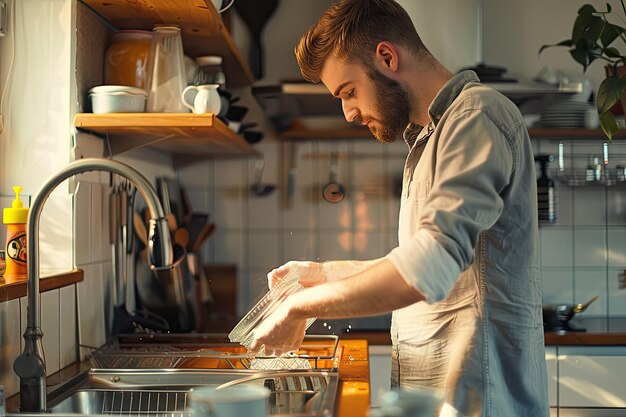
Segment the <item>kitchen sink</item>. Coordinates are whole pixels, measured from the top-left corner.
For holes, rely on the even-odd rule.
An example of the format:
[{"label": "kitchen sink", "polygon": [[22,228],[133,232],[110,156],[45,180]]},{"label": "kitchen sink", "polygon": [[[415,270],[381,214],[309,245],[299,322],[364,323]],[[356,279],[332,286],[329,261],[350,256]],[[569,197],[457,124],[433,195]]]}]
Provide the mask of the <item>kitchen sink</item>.
[{"label": "kitchen sink", "polygon": [[60,387],[49,394],[48,411],[53,414],[118,415],[145,417],[152,416],[187,417],[191,415],[188,409],[188,395],[195,389],[202,387],[211,387],[219,389],[239,384],[264,386],[270,390],[268,401],[268,415],[319,416],[333,416],[338,390],[339,380],[337,372],[324,370],[304,370],[258,371],[235,369],[193,370],[187,369],[113,370],[93,369],[79,376],[72,384],[72,388]]}]

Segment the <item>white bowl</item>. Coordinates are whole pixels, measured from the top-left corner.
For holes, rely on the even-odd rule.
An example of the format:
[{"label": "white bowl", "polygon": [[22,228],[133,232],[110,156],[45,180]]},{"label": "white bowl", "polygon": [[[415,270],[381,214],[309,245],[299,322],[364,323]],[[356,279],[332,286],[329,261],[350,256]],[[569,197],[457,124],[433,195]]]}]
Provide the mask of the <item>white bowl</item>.
[{"label": "white bowl", "polygon": [[147,95],[132,94],[121,92],[112,92],[108,93],[90,94],[93,113],[99,114],[108,113],[115,113],[119,112],[124,113],[129,113],[144,112],[145,110]]}]

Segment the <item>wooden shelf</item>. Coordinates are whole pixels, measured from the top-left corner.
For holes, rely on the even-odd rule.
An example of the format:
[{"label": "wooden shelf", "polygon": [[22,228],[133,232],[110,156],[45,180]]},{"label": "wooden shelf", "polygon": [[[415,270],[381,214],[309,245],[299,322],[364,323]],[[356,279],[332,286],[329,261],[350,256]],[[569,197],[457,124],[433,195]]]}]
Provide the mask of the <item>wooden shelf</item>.
[{"label": "wooden shelf", "polygon": [[[61,273],[41,278],[39,284],[40,288],[40,292],[44,292],[63,287],[79,282],[83,281],[84,277],[84,272],[80,269],[75,269],[65,273]],[[27,294],[27,283],[25,279],[24,281],[16,282],[8,284],[0,284],[0,302],[4,302],[26,296]]]},{"label": "wooden shelf", "polygon": [[256,155],[254,148],[240,136],[231,131],[228,127],[211,113],[203,114],[181,113],[112,113],[104,114],[80,113],[75,115],[74,124],[76,128],[95,133],[109,139],[112,154],[115,155],[127,151],[147,146],[165,151],[178,156],[239,155]]},{"label": "wooden shelf", "polygon": [[254,77],[246,63],[242,59],[231,37],[210,0],[143,0],[139,1],[119,0],[80,0],[118,29],[130,29],[151,30],[155,24],[162,23],[176,24],[180,25],[185,54],[192,57],[207,55],[219,55],[223,57],[223,69],[227,77],[227,88],[238,87],[251,85],[254,81]]},{"label": "wooden shelf", "polygon": [[[280,133],[279,138],[285,140],[313,140],[336,139],[372,139],[372,134],[367,128],[348,127],[341,129],[291,129]],[[552,139],[556,138],[567,139],[591,139],[608,140],[601,129],[551,128],[532,128],[528,130],[530,137]],[[626,138],[626,132],[621,132],[612,139],[617,140]]]},{"label": "wooden shelf", "polygon": [[[568,128],[532,128],[528,129],[530,137],[539,138],[552,138],[575,139],[595,139],[593,138],[609,140],[601,129]],[[626,137],[626,132],[622,131],[615,135],[613,139],[622,139]]]}]

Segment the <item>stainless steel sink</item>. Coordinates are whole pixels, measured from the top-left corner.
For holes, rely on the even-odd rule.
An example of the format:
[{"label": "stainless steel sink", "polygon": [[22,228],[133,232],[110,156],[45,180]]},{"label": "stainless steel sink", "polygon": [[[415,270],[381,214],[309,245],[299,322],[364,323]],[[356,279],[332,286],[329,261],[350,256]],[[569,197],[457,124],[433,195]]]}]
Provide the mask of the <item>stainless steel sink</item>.
[{"label": "stainless steel sink", "polygon": [[188,417],[188,394],[195,389],[201,387],[211,387],[222,389],[229,386],[243,384],[263,386],[267,387],[271,393],[268,400],[268,415],[290,414],[296,416],[333,416],[338,388],[338,374],[332,371],[310,370],[285,371],[211,370],[164,369],[160,370],[102,370],[96,369],[85,373],[73,383],[71,388],[61,387],[50,393],[48,409],[52,414],[117,415],[148,417]]}]

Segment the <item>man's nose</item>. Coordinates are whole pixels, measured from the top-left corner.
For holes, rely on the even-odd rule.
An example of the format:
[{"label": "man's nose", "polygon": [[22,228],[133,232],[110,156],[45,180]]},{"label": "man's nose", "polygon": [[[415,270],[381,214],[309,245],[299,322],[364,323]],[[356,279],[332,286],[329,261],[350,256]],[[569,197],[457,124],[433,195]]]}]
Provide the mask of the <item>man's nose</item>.
[{"label": "man's nose", "polygon": [[358,111],[355,107],[348,104],[344,101],[342,99],[342,109],[346,120],[350,123],[354,121],[358,116]]}]

